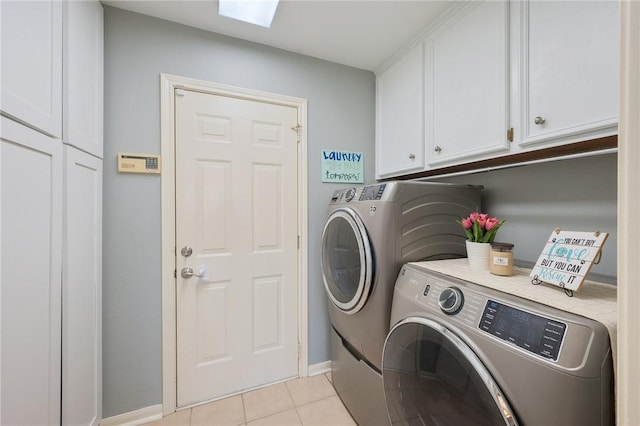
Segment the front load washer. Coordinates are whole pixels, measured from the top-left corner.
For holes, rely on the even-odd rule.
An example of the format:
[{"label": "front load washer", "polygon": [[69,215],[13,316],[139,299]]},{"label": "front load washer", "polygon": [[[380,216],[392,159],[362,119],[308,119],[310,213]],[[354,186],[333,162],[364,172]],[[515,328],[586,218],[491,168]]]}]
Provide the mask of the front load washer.
[{"label": "front load washer", "polygon": [[388,331],[393,289],[399,269],[405,262],[430,259],[442,259],[465,256],[465,234],[456,220],[480,209],[481,186],[399,181],[335,191],[332,197],[322,236],[322,263],[323,279],[328,297],[328,308],[332,329],[332,364],[333,386],[359,425],[386,424],[386,416],[381,374],[383,344]]},{"label": "front load washer", "polygon": [[393,325],[385,343],[383,359],[383,379],[389,419],[392,425],[514,425],[573,426],[614,424],[614,397],[612,353],[607,328],[599,322],[442,274],[413,264],[403,266],[396,283],[391,318]]}]

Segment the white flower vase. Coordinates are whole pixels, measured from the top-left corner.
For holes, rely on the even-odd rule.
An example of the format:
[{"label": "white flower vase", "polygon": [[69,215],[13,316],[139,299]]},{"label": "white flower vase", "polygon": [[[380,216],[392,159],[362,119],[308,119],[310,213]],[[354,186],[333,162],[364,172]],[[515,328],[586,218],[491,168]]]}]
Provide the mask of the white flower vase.
[{"label": "white flower vase", "polygon": [[472,242],[467,240],[466,245],[468,264],[471,269],[478,270],[489,270],[489,260],[491,244],[487,243]]}]

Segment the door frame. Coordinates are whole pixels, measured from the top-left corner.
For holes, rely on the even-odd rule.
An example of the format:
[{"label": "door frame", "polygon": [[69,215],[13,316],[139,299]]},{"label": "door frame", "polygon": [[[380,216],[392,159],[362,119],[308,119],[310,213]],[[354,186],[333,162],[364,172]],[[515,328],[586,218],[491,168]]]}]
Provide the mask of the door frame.
[{"label": "door frame", "polygon": [[162,264],[161,268],[162,286],[162,406],[163,416],[175,412],[177,408],[177,386],[176,297],[176,290],[175,193],[175,112],[174,89],[184,89],[224,96],[297,108],[298,114],[299,135],[297,159],[298,188],[297,192],[299,249],[297,254],[298,272],[297,282],[298,296],[298,376],[303,377],[308,376],[308,249],[307,156],[307,103],[305,99],[220,84],[162,73],[160,77],[161,89],[161,156],[162,160],[161,183],[161,230]]}]

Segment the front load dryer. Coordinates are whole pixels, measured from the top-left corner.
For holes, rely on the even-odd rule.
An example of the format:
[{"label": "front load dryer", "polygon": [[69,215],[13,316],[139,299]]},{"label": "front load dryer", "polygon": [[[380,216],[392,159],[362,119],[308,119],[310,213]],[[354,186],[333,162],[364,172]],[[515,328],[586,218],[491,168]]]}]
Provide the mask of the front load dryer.
[{"label": "front load dryer", "polygon": [[402,267],[395,289],[391,319],[393,325],[385,344],[383,360],[383,379],[390,424],[396,425],[439,425],[446,426],[475,425],[608,426],[614,424],[614,380],[611,344],[607,327],[601,323],[585,317],[427,269],[430,262],[420,262]]},{"label": "front load dryer", "polygon": [[362,426],[387,423],[381,373],[383,344],[388,333],[393,289],[400,267],[409,261],[444,259],[465,256],[465,234],[456,220],[480,209],[481,186],[418,182],[395,181],[335,191],[332,197],[322,236],[322,263],[323,279],[328,297],[328,308],[332,329],[332,378],[335,389],[356,421]]}]

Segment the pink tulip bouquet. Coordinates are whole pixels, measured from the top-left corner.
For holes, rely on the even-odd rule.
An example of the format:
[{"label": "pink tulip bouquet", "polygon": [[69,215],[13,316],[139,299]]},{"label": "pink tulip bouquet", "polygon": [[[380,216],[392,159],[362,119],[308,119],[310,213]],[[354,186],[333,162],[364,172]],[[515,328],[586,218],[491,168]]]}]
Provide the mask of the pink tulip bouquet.
[{"label": "pink tulip bouquet", "polygon": [[470,242],[489,243],[494,241],[498,229],[502,226],[506,219],[501,220],[495,217],[490,217],[488,214],[473,212],[468,217],[455,221],[462,226]]}]

